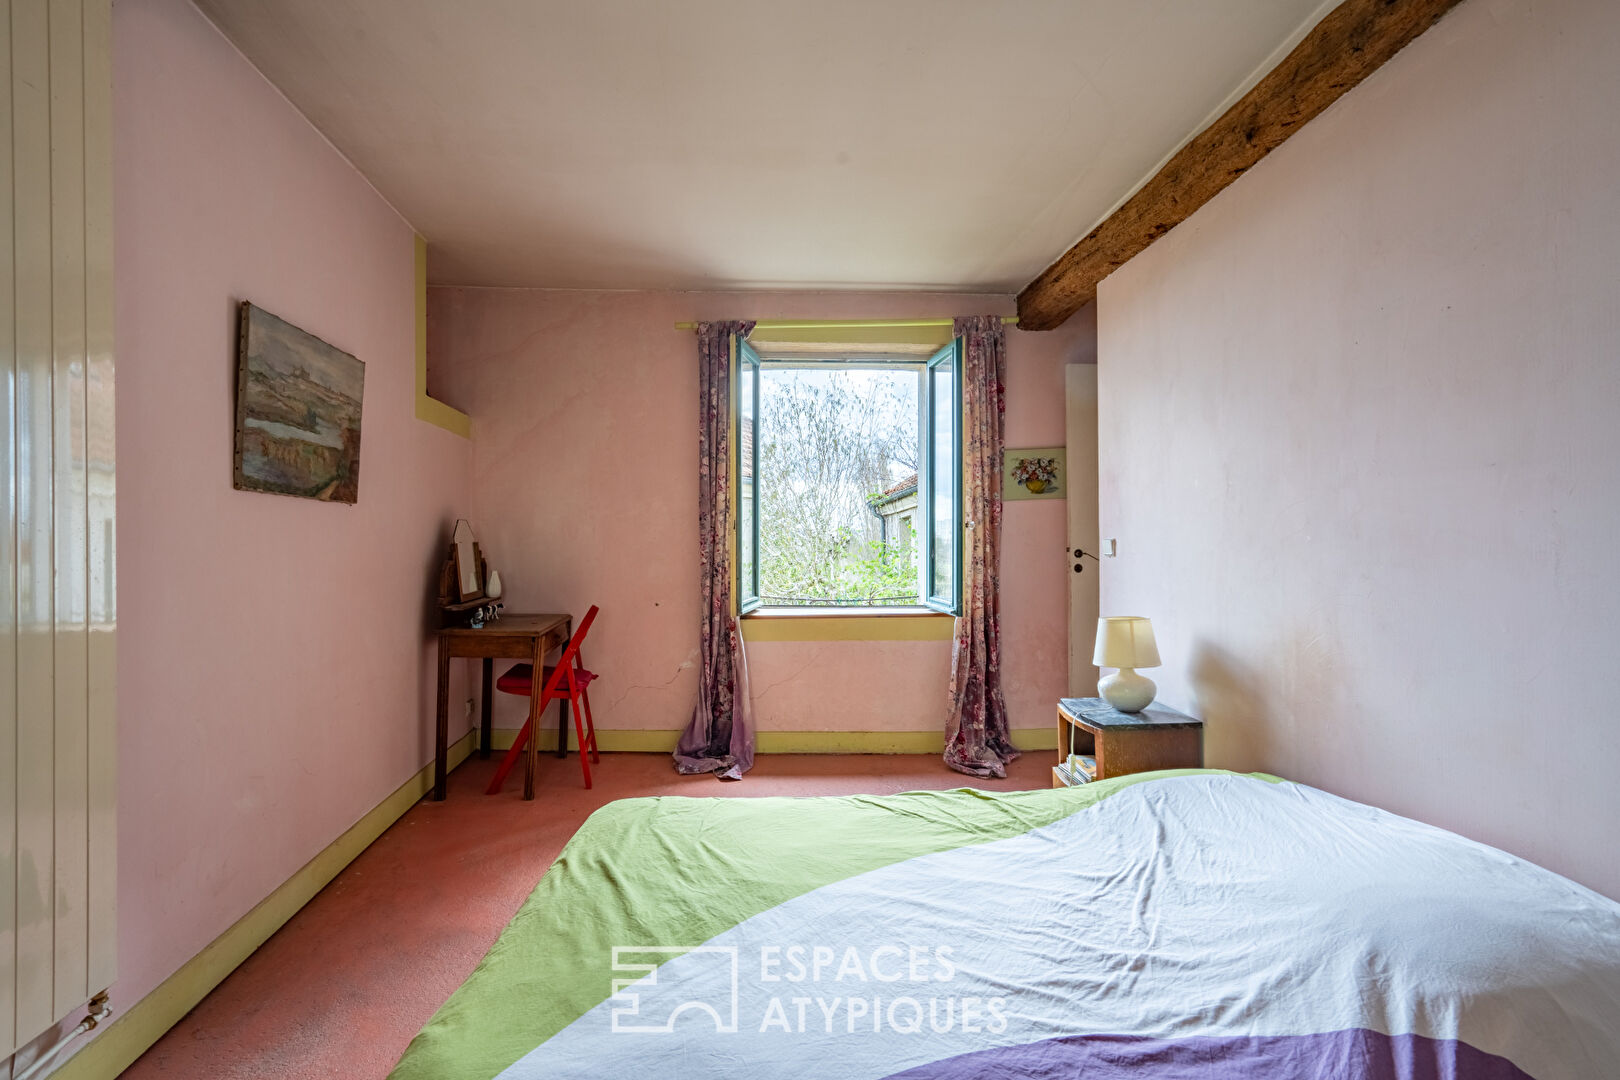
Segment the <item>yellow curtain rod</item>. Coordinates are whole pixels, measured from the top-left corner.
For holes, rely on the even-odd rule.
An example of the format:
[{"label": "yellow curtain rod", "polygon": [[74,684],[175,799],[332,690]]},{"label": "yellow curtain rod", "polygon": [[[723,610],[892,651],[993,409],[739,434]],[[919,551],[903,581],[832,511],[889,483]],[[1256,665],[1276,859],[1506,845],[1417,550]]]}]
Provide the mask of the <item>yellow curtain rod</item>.
[{"label": "yellow curtain rod", "polygon": [[[953,318],[923,318],[919,319],[822,320],[761,320],[756,323],[756,331],[786,330],[916,328],[954,326]],[[674,323],[677,330],[691,331],[697,328],[698,322],[687,321]],[[1018,316],[1001,316],[1002,324],[1017,324]]]}]

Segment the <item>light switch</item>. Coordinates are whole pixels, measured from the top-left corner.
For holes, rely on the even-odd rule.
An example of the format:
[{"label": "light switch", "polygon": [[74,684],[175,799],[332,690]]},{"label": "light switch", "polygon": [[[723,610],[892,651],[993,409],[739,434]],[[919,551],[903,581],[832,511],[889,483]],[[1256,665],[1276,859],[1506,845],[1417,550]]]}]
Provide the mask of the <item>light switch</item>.
[{"label": "light switch", "polygon": [[1116,538],[1104,538],[1102,541],[1102,554],[1106,557],[1114,557],[1117,555]]}]

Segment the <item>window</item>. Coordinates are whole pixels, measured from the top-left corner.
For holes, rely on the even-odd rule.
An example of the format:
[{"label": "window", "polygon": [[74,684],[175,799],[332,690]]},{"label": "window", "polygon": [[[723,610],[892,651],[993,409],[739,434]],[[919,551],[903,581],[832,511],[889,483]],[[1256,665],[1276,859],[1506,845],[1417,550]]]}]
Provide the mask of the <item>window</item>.
[{"label": "window", "polygon": [[960,585],[961,498],[960,401],[960,344],[952,343],[929,360],[925,374],[926,402],[923,411],[926,467],[921,470],[919,491],[925,529],[922,551],[924,592],[927,606],[956,613]]},{"label": "window", "polygon": [[955,342],[929,355],[848,356],[762,355],[744,341],[737,348],[737,568],[740,611],[768,608],[925,608],[955,614],[959,605],[961,540],[960,353]]}]

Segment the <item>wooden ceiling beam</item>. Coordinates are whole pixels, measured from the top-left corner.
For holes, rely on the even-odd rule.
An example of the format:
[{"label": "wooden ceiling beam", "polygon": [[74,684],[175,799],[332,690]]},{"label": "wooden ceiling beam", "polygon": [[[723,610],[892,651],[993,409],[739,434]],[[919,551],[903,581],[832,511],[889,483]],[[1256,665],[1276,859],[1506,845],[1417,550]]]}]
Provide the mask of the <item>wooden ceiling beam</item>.
[{"label": "wooden ceiling beam", "polygon": [[1184,220],[1445,15],[1459,0],[1347,0],[1323,18],[1273,70],[1226,112],[1184,146],[1126,202],[1023,289],[1018,298],[1019,327],[1026,330],[1053,330],[1095,296],[1100,281]]}]

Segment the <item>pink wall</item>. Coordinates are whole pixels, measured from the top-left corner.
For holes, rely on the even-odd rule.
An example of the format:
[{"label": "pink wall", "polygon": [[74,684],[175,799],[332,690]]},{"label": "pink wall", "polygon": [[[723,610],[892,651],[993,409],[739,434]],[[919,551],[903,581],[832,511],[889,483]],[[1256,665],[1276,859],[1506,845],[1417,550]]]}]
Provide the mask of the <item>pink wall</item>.
[{"label": "pink wall", "polygon": [[[693,334],[674,330],[676,320],[774,317],[867,318],[1011,312],[1011,298],[930,294],[585,292],[441,288],[429,291],[429,350],[449,395],[474,415],[474,508],[481,541],[504,580],[512,610],[603,610],[586,654],[604,680],[592,707],[600,728],[670,730],[685,724],[695,700],[698,617],[696,367]],[[950,642],[755,642],[747,647],[761,731],[941,731],[949,670]],[[1045,728],[1066,684],[1066,579],[1064,503],[1025,501],[1006,506],[1002,584],[1008,702],[1014,728]],[[1010,333],[1007,414],[1008,446],[1060,445],[1064,441],[1063,364],[1089,358],[1094,341],[1089,324],[1081,320],[1056,334]],[[497,724],[521,724],[521,702],[498,700]]]},{"label": "pink wall", "polygon": [[[357,172],[184,0],[124,0],[114,13],[119,515],[119,978],[112,1001],[121,1012],[207,944],[431,759],[433,662],[424,636],[426,592],[471,461],[467,442],[414,419],[413,233]],[[231,489],[236,303],[252,300],[366,361],[360,502],[354,508]]]},{"label": "pink wall", "polygon": [[1169,704],[1196,708],[1207,720],[1211,764],[1270,770],[1465,833],[1620,896],[1617,680],[1620,596],[1620,276],[1620,6],[1604,0],[1469,0],[1206,207],[1102,284],[1100,303],[1102,533],[1119,537],[1120,557],[1104,566],[1103,609],[1152,616],[1167,666],[1154,673]]}]

